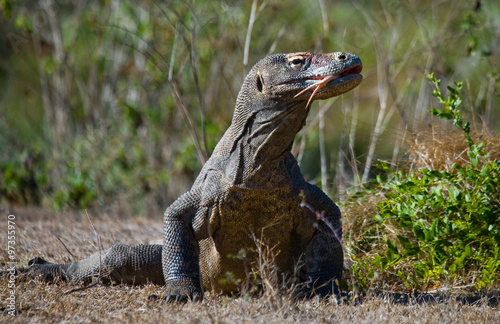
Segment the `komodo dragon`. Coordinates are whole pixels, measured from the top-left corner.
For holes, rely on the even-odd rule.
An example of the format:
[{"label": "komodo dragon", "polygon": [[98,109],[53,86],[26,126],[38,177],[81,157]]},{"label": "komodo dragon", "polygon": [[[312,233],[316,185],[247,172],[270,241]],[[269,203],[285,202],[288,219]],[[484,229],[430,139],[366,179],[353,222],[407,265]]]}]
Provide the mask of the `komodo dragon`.
[{"label": "komodo dragon", "polygon": [[[141,284],[147,282],[165,285],[167,300],[201,299],[203,289],[227,293],[235,290],[236,286],[222,283],[229,271],[236,278],[245,278],[245,267],[242,260],[227,255],[237,255],[241,249],[247,249],[247,265],[256,261],[256,238],[274,248],[276,265],[281,273],[291,274],[300,259],[304,263],[302,277],[308,294],[328,295],[334,291],[333,281],[340,278],[343,270],[343,253],[341,243],[341,217],[339,209],[323,191],[305,181],[291,150],[294,138],[304,125],[312,100],[335,97],[352,89],[362,82],[362,62],[356,55],[339,52],[327,54],[298,53],[271,55],[258,62],[247,75],[238,96],[232,122],[201,171],[190,190],[178,198],[165,212],[163,225],[164,233],[163,245],[146,245],[128,246],[119,244],[82,260],[66,264],[51,264],[39,258],[32,259],[28,272],[51,280],[57,277],[74,282],[90,282],[100,270],[101,277],[116,282]],[[319,211],[324,216],[318,218]]]}]

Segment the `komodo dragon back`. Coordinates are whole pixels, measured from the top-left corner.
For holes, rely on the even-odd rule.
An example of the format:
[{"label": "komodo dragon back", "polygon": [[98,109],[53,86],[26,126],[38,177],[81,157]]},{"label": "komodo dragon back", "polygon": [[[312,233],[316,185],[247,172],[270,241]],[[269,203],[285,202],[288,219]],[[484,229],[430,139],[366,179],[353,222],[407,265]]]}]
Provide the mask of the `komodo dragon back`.
[{"label": "komodo dragon back", "polygon": [[[137,283],[151,282],[165,285],[167,302],[202,298],[203,290],[227,293],[237,291],[237,287],[225,280],[228,273],[237,279],[246,279],[245,265],[254,267],[258,260],[255,244],[265,244],[273,248],[275,265],[283,275],[293,274],[299,261],[304,264],[299,275],[304,284],[303,294],[327,295],[335,292],[335,281],[341,278],[343,267],[341,212],[330,198],[317,187],[305,181],[291,152],[294,138],[304,125],[313,100],[330,98],[347,92],[361,83],[362,62],[356,55],[342,52],[317,54],[299,53],[271,55],[256,63],[246,77],[238,95],[232,122],[190,189],[165,210],[163,227],[164,231],[163,246],[144,245],[132,246],[116,245],[101,253],[73,263],[55,265],[40,259],[27,270],[33,274],[41,274],[51,279],[56,277],[76,282],[87,282],[98,273],[114,282]],[[243,249],[248,252],[244,262],[227,255],[237,255]],[[318,221],[317,212],[324,216]]]}]

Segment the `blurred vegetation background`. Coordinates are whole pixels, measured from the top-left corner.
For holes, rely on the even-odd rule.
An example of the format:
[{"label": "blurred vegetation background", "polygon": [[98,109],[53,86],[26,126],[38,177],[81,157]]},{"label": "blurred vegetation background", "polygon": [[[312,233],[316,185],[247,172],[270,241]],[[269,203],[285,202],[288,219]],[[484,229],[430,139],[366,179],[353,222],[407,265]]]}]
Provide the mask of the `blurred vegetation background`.
[{"label": "blurred vegetation background", "polygon": [[478,134],[487,134],[500,130],[499,66],[500,36],[500,3],[496,1],[328,1],[186,0],[182,1],[70,0],[16,1],[0,0],[0,203],[11,205],[37,205],[47,208],[96,208],[100,213],[141,214],[159,215],[174,199],[187,190],[230,122],[237,94],[246,73],[256,61],[271,53],[304,51],[321,52],[343,51],[358,54],[364,63],[364,81],[357,89],[338,98],[314,103],[307,126],[297,138],[294,151],[308,180],[322,187],[335,199],[342,201],[376,174],[373,163],[383,159],[396,169],[409,163],[408,143],[420,133],[447,132],[449,125],[427,112],[436,102],[432,95],[433,87],[424,74],[432,72],[446,85],[452,80],[463,81],[461,110]]}]

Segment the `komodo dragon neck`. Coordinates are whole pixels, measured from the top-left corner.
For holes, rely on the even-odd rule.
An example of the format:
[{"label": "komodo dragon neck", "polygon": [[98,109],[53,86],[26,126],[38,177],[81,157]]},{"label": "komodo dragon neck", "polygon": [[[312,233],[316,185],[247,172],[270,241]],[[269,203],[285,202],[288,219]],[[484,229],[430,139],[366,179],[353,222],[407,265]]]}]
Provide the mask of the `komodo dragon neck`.
[{"label": "komodo dragon neck", "polygon": [[232,123],[215,149],[211,158],[206,164],[198,180],[203,179],[203,175],[208,169],[221,171],[232,184],[245,187],[264,187],[269,184],[275,186],[287,179],[279,179],[278,175],[283,176],[284,160],[290,153],[295,136],[305,124],[311,101],[315,99],[325,99],[342,94],[356,87],[362,80],[360,73],[362,69],[361,60],[354,54],[336,52],[328,54],[296,53],[272,55],[258,62],[251,70],[245,79],[238,96]]}]

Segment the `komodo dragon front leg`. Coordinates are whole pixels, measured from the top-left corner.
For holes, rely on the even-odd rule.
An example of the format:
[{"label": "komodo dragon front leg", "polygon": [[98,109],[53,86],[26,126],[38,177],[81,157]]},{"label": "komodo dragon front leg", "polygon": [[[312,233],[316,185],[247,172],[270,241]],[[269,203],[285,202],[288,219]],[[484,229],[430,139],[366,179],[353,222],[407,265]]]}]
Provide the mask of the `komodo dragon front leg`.
[{"label": "komodo dragon front leg", "polygon": [[202,297],[202,281],[200,273],[199,260],[199,250],[197,242],[199,233],[195,233],[193,228],[194,220],[203,220],[208,219],[206,208],[200,208],[200,189],[199,187],[186,193],[180,197],[165,211],[164,218],[164,239],[163,243],[164,249],[162,255],[162,264],[166,287],[166,301],[183,301],[187,299],[200,300]]},{"label": "komodo dragon front leg", "polygon": [[338,281],[342,278],[343,266],[342,231],[342,225],[340,221],[340,210],[323,191],[313,185],[307,184],[304,193],[304,207],[314,214],[316,219],[313,223],[317,230],[311,241],[307,245],[304,252],[304,269],[306,273],[305,281],[310,281],[303,291],[305,294],[318,294],[322,296],[338,292]]}]

